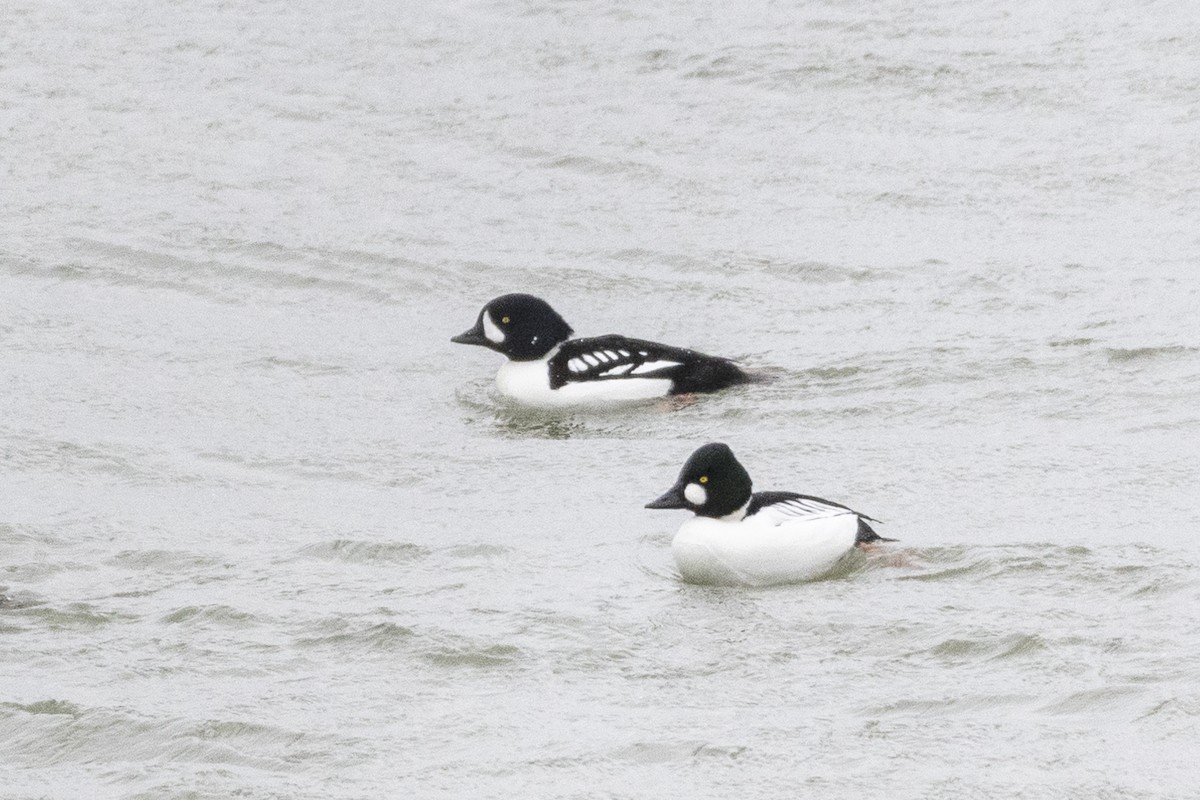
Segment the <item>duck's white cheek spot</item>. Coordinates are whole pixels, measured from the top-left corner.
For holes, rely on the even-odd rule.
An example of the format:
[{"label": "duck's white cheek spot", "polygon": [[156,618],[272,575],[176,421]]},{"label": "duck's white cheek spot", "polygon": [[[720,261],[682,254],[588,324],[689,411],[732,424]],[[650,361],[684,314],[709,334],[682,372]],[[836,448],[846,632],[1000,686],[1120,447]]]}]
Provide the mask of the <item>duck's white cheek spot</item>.
[{"label": "duck's white cheek spot", "polygon": [[707,499],[707,494],[705,489],[698,483],[689,483],[685,488],[684,495],[688,502],[696,506],[703,506]]},{"label": "duck's white cheek spot", "polygon": [[506,337],[495,322],[491,317],[490,313],[484,313],[482,317],[483,328],[486,338],[494,343],[499,344],[504,342]]}]

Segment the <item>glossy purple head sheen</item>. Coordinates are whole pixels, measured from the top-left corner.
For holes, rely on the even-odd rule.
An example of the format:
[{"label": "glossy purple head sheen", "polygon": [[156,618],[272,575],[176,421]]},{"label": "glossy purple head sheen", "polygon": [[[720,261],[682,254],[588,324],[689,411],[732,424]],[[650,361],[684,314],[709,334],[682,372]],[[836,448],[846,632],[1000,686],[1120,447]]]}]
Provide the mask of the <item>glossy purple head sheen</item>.
[{"label": "glossy purple head sheen", "polygon": [[503,354],[513,361],[529,361],[541,358],[557,345],[571,336],[573,331],[561,316],[544,300],[528,294],[515,293],[497,297],[483,307],[474,327],[451,339],[452,342],[487,347]]},{"label": "glossy purple head sheen", "polygon": [[645,506],[654,509],[667,509],[682,508],[691,510],[699,516],[718,518],[731,514],[744,506],[751,499],[752,483],[749,475],[725,443],[709,443],[696,450],[685,463],[674,486],[660,497]]}]

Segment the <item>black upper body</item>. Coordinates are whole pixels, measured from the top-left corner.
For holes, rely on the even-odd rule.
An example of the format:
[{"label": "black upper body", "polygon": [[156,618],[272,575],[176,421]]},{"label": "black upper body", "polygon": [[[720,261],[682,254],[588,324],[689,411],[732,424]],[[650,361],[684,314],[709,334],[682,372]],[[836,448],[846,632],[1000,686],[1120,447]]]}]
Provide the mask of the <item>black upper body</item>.
[{"label": "black upper body", "polygon": [[556,389],[570,382],[598,381],[632,378],[666,378],[672,381],[671,394],[714,391],[747,381],[745,373],[731,361],[685,349],[627,337],[615,333],[604,336],[566,341],[549,361],[551,389]]},{"label": "black upper body", "polygon": [[892,540],[879,536],[867,522],[879,522],[844,505],[816,497],[783,491],[753,492],[749,474],[736,458],[729,447],[722,443],[709,443],[696,450],[684,465],[674,486],[645,507],[659,509],[684,508],[698,515],[714,518],[745,519],[769,508],[791,518],[815,518],[847,513],[855,514],[858,521],[857,544]]},{"label": "black upper body", "polygon": [[548,303],[529,294],[510,294],[495,298],[482,308],[474,327],[453,338],[453,342],[483,346],[501,353],[513,361],[531,361],[543,358],[559,347],[547,362],[551,389],[557,389],[570,383],[633,379],[667,379],[671,381],[670,394],[714,391],[749,381],[747,374],[732,361],[690,350],[614,334],[582,339],[569,339],[574,331]]}]

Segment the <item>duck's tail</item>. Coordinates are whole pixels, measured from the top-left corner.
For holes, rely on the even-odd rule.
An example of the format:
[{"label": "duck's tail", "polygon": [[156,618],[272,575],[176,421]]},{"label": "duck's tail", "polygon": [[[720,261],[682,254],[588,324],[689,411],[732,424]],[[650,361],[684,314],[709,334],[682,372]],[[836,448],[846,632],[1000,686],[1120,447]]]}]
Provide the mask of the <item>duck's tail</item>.
[{"label": "duck's tail", "polygon": [[858,517],[858,529],[856,539],[856,545],[899,541],[896,539],[883,537],[878,534],[862,516]]},{"label": "duck's tail", "polygon": [[775,382],[785,375],[785,371],[777,367],[747,367],[739,366],[741,376],[738,382],[745,384],[766,384]]}]

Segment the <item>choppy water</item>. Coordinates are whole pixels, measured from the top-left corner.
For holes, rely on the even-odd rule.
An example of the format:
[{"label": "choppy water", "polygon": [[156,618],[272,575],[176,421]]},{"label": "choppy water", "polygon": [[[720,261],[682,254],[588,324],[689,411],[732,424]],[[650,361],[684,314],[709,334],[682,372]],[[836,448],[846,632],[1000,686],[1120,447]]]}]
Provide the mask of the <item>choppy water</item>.
[{"label": "choppy water", "polygon": [[[716,7],[696,3],[260,3],[0,4],[0,381],[0,797],[467,797],[1194,798],[1200,722],[1200,316],[1200,14],[1191,3],[809,3]],[[674,576],[668,545],[679,516],[643,511],[698,443],[730,441],[762,488],[793,488],[843,501],[881,518],[900,543],[816,584],[756,591],[687,587]],[[777,371],[778,380],[680,407],[546,417],[505,407],[492,391],[495,355],[448,344],[490,296],[516,289],[545,295],[583,335],[616,331],[696,347]]]}]

